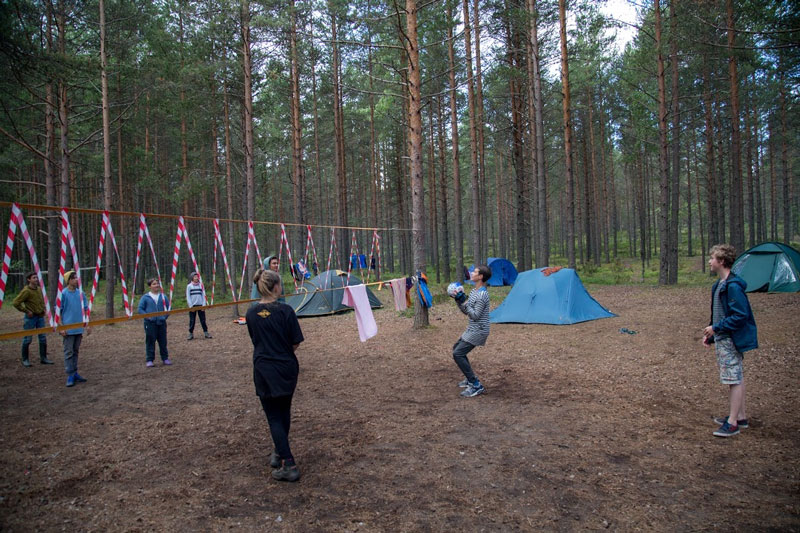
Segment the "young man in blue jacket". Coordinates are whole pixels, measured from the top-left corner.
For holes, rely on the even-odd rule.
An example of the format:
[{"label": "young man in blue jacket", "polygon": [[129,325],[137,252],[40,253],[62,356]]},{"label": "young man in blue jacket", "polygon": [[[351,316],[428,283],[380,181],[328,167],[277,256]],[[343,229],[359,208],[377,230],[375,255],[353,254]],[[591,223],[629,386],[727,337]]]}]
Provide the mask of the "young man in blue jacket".
[{"label": "young man in blue jacket", "polygon": [[[154,367],[155,351],[155,345],[158,341],[160,354],[163,364],[168,366],[172,364],[167,350],[167,313],[143,319],[146,341],[146,368]],[[148,279],[149,292],[141,296],[138,308],[138,314],[152,313],[169,310],[169,303],[162,290],[161,285],[157,278]]]},{"label": "young man in blue jacket", "polygon": [[703,330],[703,341],[707,346],[714,342],[720,373],[721,383],[730,387],[730,404],[728,416],[713,419],[721,426],[712,434],[719,437],[728,437],[738,434],[740,430],[749,426],[745,408],[745,386],[743,374],[743,353],[758,347],[756,323],[746,293],[746,282],[731,272],[731,268],[736,258],[735,248],[727,243],[711,247],[709,263],[712,272],[716,273],[719,277],[712,287],[711,318],[709,325]]}]

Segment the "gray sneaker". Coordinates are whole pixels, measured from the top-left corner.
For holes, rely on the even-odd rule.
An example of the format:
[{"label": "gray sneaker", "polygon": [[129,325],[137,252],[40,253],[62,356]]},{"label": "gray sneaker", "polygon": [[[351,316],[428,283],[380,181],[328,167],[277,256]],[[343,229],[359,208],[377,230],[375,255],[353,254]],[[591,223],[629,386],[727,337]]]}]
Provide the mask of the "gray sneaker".
[{"label": "gray sneaker", "polygon": [[485,392],[484,386],[479,382],[475,384],[469,384],[460,394],[461,396],[466,397],[473,397],[481,394]]},{"label": "gray sneaker", "polygon": [[469,386],[469,382],[465,377],[465,379],[461,381],[458,383],[458,387],[462,388],[466,388]]},{"label": "gray sneaker", "polygon": [[187,340],[193,340],[194,338],[193,333],[189,333],[187,337]]},{"label": "gray sneaker", "polygon": [[300,476],[299,471],[296,465],[288,466],[284,463],[280,468],[272,471],[272,476],[274,480],[282,481],[295,482],[299,480]]},{"label": "gray sneaker", "polygon": [[277,452],[273,451],[270,456],[270,460],[269,464],[271,468],[276,469],[280,468],[281,464],[281,460]]}]

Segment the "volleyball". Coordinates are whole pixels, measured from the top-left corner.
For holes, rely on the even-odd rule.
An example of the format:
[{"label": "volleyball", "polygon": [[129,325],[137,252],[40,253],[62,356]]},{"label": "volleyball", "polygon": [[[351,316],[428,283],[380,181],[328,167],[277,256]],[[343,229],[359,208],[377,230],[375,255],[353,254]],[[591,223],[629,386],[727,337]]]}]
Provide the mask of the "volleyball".
[{"label": "volleyball", "polygon": [[463,293],[463,288],[461,284],[457,282],[453,282],[448,285],[447,290],[447,294],[451,297],[455,298],[459,293]]}]

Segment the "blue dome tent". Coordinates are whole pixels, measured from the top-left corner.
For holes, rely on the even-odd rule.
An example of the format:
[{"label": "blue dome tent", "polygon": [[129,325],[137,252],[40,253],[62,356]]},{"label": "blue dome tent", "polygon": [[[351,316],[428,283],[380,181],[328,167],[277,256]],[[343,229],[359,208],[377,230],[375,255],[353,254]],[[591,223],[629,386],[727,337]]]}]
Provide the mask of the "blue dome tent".
[{"label": "blue dome tent", "polygon": [[490,315],[490,323],[532,323],[564,325],[617,316],[601,305],[587,292],[575,270],[564,268],[547,275],[543,273],[544,269],[531,270],[520,273],[513,287],[506,298]]},{"label": "blue dome tent", "polygon": [[[514,266],[510,261],[504,258],[488,258],[487,265],[492,269],[492,277],[488,280],[487,285],[492,286],[514,285],[518,275],[517,269]],[[475,267],[473,264],[469,269],[469,273],[473,271]],[[468,281],[469,284],[474,282]]]}]

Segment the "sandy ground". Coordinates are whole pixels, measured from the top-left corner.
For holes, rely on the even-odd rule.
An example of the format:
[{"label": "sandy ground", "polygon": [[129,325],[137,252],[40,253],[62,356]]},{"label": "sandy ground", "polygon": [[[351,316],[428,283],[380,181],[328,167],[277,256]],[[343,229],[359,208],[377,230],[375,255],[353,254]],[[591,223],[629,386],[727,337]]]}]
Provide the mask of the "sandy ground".
[{"label": "sandy ground", "polygon": [[[432,308],[430,329],[412,331],[412,319],[399,316],[391,305],[375,312],[380,334],[366,343],[359,342],[353,313],[300,321],[307,340],[298,351],[302,371],[293,409],[292,446],[303,476],[298,484],[271,481],[267,464],[272,445],[252,384],[251,347],[245,327],[231,324],[228,309],[210,312],[211,340],[185,341],[188,318],[182,314],[169,319],[169,346],[175,366],[146,369],[141,322],[96,328],[84,341],[79,370],[90,381],[67,390],[58,337],[50,336],[50,353],[57,365],[21,367],[17,341],[1,342],[0,527],[3,531],[195,531],[199,530],[318,531],[747,530],[800,531],[800,423],[797,418],[800,375],[800,295],[750,295],[759,328],[760,349],[746,355],[747,405],[752,427],[729,439],[714,438],[712,417],[727,413],[727,390],[719,383],[713,351],[700,346],[700,332],[708,317],[708,288],[591,287],[592,294],[620,317],[569,326],[493,325],[489,343],[469,356],[488,393],[472,399],[460,398],[457,383],[461,378],[449,352],[467,322],[450,301]],[[0,330],[16,330],[16,323],[5,317]],[[635,336],[618,332],[622,327],[637,331]]]}]

